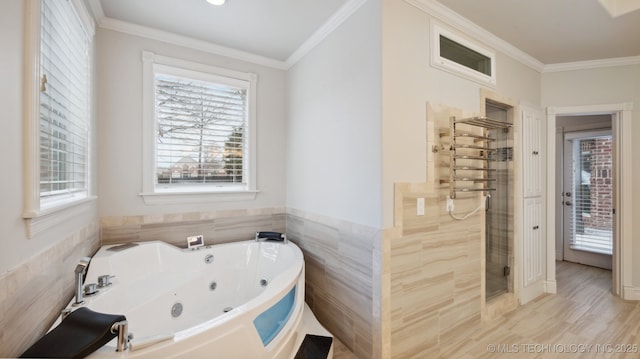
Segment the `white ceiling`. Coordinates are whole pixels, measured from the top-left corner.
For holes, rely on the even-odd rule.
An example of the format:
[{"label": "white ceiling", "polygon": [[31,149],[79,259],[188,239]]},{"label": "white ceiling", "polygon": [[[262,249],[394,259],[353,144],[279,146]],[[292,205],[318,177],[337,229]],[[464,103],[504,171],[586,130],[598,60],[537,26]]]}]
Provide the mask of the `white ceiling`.
[{"label": "white ceiling", "polygon": [[635,56],[640,55],[640,11],[631,12],[615,18],[596,0],[439,0],[440,3],[545,64],[563,63]]},{"label": "white ceiling", "polygon": [[[218,7],[210,5],[204,0],[89,0],[99,3],[106,18],[165,31],[280,61],[285,61],[335,14],[353,0],[228,0],[224,6]],[[631,12],[614,18],[595,0],[439,0],[440,3],[545,64],[585,61],[623,57],[640,56],[640,11]]]},{"label": "white ceiling", "polygon": [[99,0],[105,17],[170,32],[280,61],[284,61],[299,47],[348,0],[228,0],[224,6],[212,6],[204,0]]}]

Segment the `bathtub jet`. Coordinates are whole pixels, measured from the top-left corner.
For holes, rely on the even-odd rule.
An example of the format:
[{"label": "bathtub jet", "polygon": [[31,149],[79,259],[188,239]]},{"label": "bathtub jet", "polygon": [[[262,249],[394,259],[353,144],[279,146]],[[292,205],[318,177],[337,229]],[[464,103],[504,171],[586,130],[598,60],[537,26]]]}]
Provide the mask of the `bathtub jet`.
[{"label": "bathtub jet", "polygon": [[[94,283],[106,275],[114,279],[94,296],[84,298],[84,305],[73,305],[73,299],[65,312],[86,308],[93,312],[123,315],[128,323],[128,350],[118,351],[118,341],[116,337],[89,355],[90,358],[210,357],[214,352],[218,358],[277,359],[291,359],[304,349],[305,343],[316,338],[324,339],[326,358],[333,358],[333,336],[322,327],[304,301],[305,270],[302,252],[294,243],[284,240],[279,242],[252,240],[204,247],[196,251],[181,249],[160,241],[138,243],[123,250],[109,250],[119,245],[102,247],[91,260],[85,278],[85,284]],[[59,318],[50,333],[63,321]]]}]

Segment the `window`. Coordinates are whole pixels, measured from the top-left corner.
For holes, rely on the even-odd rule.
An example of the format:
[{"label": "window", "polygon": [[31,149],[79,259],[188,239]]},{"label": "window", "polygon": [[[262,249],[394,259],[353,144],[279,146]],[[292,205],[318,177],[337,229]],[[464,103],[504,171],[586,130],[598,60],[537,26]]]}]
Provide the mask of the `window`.
[{"label": "window", "polygon": [[459,75],[484,84],[495,85],[496,81],[495,70],[495,54],[491,51],[480,46],[434,24],[432,28],[433,37],[431,53],[432,53],[432,65],[437,68]]},{"label": "window", "polygon": [[569,218],[570,228],[570,242],[571,248],[586,251],[611,255],[613,248],[613,159],[613,143],[611,134],[603,135],[577,135],[582,137],[570,139],[573,149],[573,156],[572,185],[570,189],[573,194],[573,201]]},{"label": "window", "polygon": [[42,1],[40,53],[41,77],[40,100],[40,188],[41,208],[45,208],[61,200],[87,196],[89,105],[89,39],[70,1],[49,1]]},{"label": "window", "polygon": [[29,0],[27,8],[29,26],[28,41],[28,58],[34,69],[25,75],[28,88],[25,123],[26,161],[27,165],[26,176],[31,185],[25,192],[25,218],[32,220],[86,201],[89,197],[89,156],[91,85],[91,49],[94,27],[86,10],[81,3],[70,0]]},{"label": "window", "polygon": [[148,52],[143,52],[145,102],[145,149],[144,153],[145,169],[143,196],[146,202],[168,201],[191,202],[195,200],[212,200],[205,195],[228,199],[234,197],[238,199],[249,199],[255,195],[254,146],[254,97],[256,75],[243,73],[161,56]]}]

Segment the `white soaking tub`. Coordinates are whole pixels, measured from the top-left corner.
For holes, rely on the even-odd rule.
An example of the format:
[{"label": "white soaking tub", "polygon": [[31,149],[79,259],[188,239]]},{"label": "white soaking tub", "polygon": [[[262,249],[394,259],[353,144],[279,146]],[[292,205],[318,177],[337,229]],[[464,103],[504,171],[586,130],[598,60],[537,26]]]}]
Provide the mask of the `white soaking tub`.
[{"label": "white soaking tub", "polygon": [[[159,241],[123,245],[105,246],[91,259],[84,283],[98,283],[98,276],[111,275],[111,285],[99,288],[98,293],[85,297],[83,306],[96,312],[125,315],[128,325],[128,332],[134,334],[127,350],[117,352],[117,337],[91,354],[90,358],[157,358],[161,357],[270,359],[275,358],[293,358],[306,334],[331,336],[317,321],[304,301],[305,275],[303,255],[300,249],[291,242],[265,242],[249,241],[201,247],[197,249],[182,249]],[[333,348],[332,343],[328,358],[332,358]],[[70,305],[71,311],[79,307]]]}]

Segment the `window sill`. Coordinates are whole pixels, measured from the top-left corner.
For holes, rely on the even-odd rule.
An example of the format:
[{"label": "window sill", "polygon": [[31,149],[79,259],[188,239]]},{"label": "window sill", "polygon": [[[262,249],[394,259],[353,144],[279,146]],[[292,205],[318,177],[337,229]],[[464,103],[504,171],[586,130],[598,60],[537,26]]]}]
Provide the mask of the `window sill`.
[{"label": "window sill", "polygon": [[55,226],[81,216],[84,213],[88,213],[91,206],[95,204],[97,197],[95,196],[91,196],[83,199],[68,203],[62,206],[57,207],[44,210],[32,211],[25,212],[23,216],[25,223],[27,238],[32,238],[41,233],[51,229]]},{"label": "window sill", "polygon": [[231,190],[229,191],[218,191],[214,192],[208,191],[180,192],[164,192],[140,193],[146,205],[171,204],[184,204],[197,203],[220,202],[247,201],[255,200],[256,196],[259,191],[255,190]]}]

